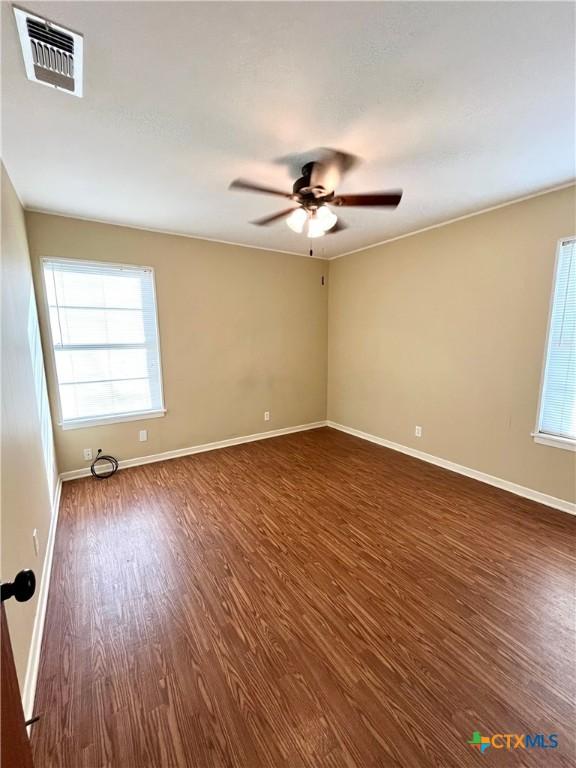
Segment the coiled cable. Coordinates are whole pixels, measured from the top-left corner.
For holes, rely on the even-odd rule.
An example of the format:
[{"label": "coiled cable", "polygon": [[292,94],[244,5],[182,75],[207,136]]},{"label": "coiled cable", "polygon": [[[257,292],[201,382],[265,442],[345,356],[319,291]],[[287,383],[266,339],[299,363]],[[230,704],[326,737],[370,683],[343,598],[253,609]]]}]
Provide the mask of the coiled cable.
[{"label": "coiled cable", "polygon": [[[97,455],[90,467],[91,473],[96,479],[105,479],[111,477],[118,469],[119,465],[117,459],[112,456],[102,454],[102,450],[98,449]],[[109,464],[110,465],[107,469],[105,464]]]}]

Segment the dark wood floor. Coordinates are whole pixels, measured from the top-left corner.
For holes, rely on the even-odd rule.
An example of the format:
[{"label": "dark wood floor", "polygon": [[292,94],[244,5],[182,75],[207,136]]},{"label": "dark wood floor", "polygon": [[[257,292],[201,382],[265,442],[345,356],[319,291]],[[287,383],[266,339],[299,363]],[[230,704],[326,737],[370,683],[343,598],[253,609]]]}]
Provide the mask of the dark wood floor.
[{"label": "dark wood floor", "polygon": [[[327,428],[122,471],[108,481],[78,480],[64,485],[36,704],[41,721],[32,728],[36,768],[261,767],[358,768],[500,766],[570,766],[574,759],[574,551],[576,518]],[[559,749],[480,753],[467,744],[473,733],[559,733]]]}]

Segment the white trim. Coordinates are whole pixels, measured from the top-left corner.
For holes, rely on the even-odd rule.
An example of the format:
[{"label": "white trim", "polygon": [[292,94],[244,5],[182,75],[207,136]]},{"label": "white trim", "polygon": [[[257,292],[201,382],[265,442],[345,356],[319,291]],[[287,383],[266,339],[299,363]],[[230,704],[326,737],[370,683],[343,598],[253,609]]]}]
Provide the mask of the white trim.
[{"label": "white trim", "polygon": [[467,214],[447,220],[352,250],[332,256],[309,255],[310,245],[308,239],[306,247],[302,253],[269,247],[253,245],[173,231],[107,220],[52,211],[46,209],[23,206],[25,211],[44,215],[57,216],[76,220],[145,231],[172,236],[181,237],[227,245],[284,254],[330,261],[428,231],[460,221],[537,197],[569,188],[576,184],[573,180],[557,186],[517,198]]},{"label": "white trim", "polygon": [[571,181],[560,185],[492,206],[467,214],[463,215],[403,234],[390,238],[327,258],[330,261],[377,247],[389,243],[419,234],[454,223],[519,203],[538,197],[575,186],[575,182]]},{"label": "white trim", "polygon": [[576,440],[569,438],[538,432],[532,434],[533,440],[537,443],[567,450],[576,451]]},{"label": "white trim", "polygon": [[546,367],[553,309],[553,303],[556,285],[557,277],[558,262],[561,248],[561,240],[558,240],[556,248],[550,293],[548,305],[548,312],[545,338],[541,370],[535,428],[532,434],[534,438],[539,434],[543,407],[543,400],[542,396],[544,390],[546,374]]},{"label": "white trim", "polygon": [[103,416],[91,418],[70,420],[66,422],[58,422],[62,430],[71,430],[105,425],[113,423],[121,423],[131,421],[143,420],[164,417],[166,413],[166,409],[137,412],[126,414],[117,414],[107,417]]},{"label": "white trim", "polygon": [[97,260],[91,259],[74,258],[55,256],[42,256],[40,260],[43,266],[45,262],[52,263],[58,263],[67,264],[73,267],[76,265],[90,266],[96,268],[101,268],[103,264],[112,268],[117,268],[120,270],[132,271],[138,273],[148,271],[154,273],[154,267],[148,265],[144,265],[122,262],[110,261],[103,259]]},{"label": "white trim", "polygon": [[232,246],[266,251],[270,253],[277,253],[321,260],[329,260],[329,257],[313,255],[309,254],[310,247],[308,239],[304,253],[278,249],[270,247],[251,245],[234,241],[230,241],[173,231],[130,224],[95,218],[64,213],[39,208],[23,207],[26,212],[35,213],[52,216],[56,216],[81,221],[126,228],[177,237],[182,237],[197,240]]},{"label": "white trim", "polygon": [[[155,454],[119,461],[119,469],[142,465],[219,449],[241,444],[314,429],[327,426],[326,420],[311,423],[243,436],[236,437],[223,440]],[[90,472],[90,468],[81,468],[81,469],[64,472],[60,474],[60,480],[66,481],[88,476]]]},{"label": "white trim", "polygon": [[[571,514],[576,514],[576,504],[516,484],[426,453],[329,420],[326,420],[249,435],[127,460],[119,462],[119,469],[151,463],[294,433],[311,430],[327,426],[348,434],[411,456],[499,488],[520,496]],[[34,624],[23,689],[23,707],[26,720],[33,716],[37,678],[39,669],[41,645],[45,620],[62,486],[62,482],[90,475],[90,469],[82,469],[61,473],[56,486],[52,509],[52,515],[45,556]]]},{"label": "white trim", "polygon": [[62,485],[62,480],[58,478],[53,498],[51,519],[43,565],[32,635],[23,687],[22,700],[25,719],[30,719],[33,715],[37,680],[40,661],[40,657],[51,575],[55,540],[59,510]]},{"label": "white trim", "polygon": [[499,488],[522,497],[571,514],[576,514],[576,504],[514,483],[421,451],[329,420],[327,426],[360,438],[408,455],[424,461]]},{"label": "white trim", "polygon": [[[576,450],[576,443],[574,439],[566,438],[562,438],[546,434],[541,432],[541,427],[544,403],[543,402],[543,396],[546,384],[547,367],[549,352],[549,348],[552,325],[552,320],[558,273],[559,260],[563,243],[569,241],[576,240],[576,235],[562,238],[557,240],[554,263],[553,275],[548,308],[547,328],[546,333],[541,371],[535,431],[531,434],[536,442],[555,447],[559,447],[565,449]],[[567,439],[569,444],[564,444]]]},{"label": "white trim", "polygon": [[[130,264],[106,261],[96,261],[46,256],[42,256],[40,260],[42,302],[47,323],[47,331],[50,348],[50,363],[56,387],[56,407],[59,427],[63,430],[76,429],[128,421],[162,417],[166,413],[163,382],[164,374],[160,341],[159,314],[156,289],[155,268],[150,266]],[[47,291],[45,265],[53,263],[60,263],[100,268],[110,267],[128,271],[151,272],[152,292],[155,314],[156,345],[158,356],[160,400],[161,407],[147,412],[133,412],[129,414],[115,414],[109,417],[101,416],[78,419],[71,419],[67,421],[63,420],[60,387],[55,355],[55,349]]]}]

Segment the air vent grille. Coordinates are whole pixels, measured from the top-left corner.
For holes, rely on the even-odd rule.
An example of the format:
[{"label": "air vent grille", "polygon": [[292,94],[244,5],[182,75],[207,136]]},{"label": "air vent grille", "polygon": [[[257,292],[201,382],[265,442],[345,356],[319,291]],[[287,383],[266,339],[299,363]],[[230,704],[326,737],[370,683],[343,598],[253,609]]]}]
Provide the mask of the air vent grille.
[{"label": "air vent grille", "polygon": [[45,43],[50,46],[72,54],[74,51],[74,41],[72,36],[59,31],[51,27],[46,23],[40,23],[32,18],[27,18],[26,22],[29,35],[32,39]]},{"label": "air vent grille", "polygon": [[21,9],[14,7],[27,76],[30,80],[70,92],[78,96],[82,96],[82,67],[83,37],[78,34]]},{"label": "air vent grille", "polygon": [[74,58],[74,41],[71,36],[54,30],[31,19],[27,19],[27,27],[30,39],[33,59],[35,65],[61,74],[69,78],[73,78]]}]

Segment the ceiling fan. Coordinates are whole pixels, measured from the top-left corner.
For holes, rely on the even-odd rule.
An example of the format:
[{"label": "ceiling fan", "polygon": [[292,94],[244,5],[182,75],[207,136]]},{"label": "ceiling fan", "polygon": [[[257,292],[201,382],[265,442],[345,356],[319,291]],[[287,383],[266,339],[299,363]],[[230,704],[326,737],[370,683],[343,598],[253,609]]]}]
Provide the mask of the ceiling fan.
[{"label": "ceiling fan", "polygon": [[381,207],[394,208],[398,206],[402,197],[402,190],[393,190],[360,194],[337,194],[335,189],[343,175],[358,163],[358,158],[350,154],[328,148],[319,148],[303,155],[292,155],[282,158],[278,162],[288,165],[293,175],[302,174],[295,182],[291,193],[241,179],[236,179],[231,183],[230,188],[280,196],[291,200],[297,205],[251,222],[259,226],[270,225],[286,217],[288,226],[297,233],[305,233],[310,238],[336,233],[347,227],[329,206],[340,207]]}]

